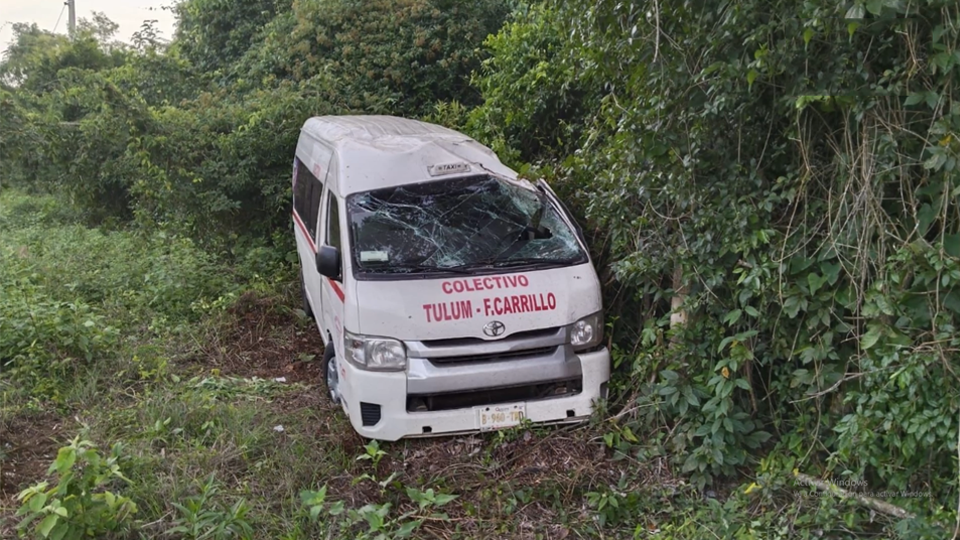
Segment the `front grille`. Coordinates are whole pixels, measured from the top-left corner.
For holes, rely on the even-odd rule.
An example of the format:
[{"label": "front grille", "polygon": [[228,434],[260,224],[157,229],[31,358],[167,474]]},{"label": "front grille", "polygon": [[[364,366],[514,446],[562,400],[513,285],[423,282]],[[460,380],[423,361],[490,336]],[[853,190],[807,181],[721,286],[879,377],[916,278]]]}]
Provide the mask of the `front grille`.
[{"label": "front grille", "polygon": [[434,358],[428,358],[430,362],[436,364],[443,364],[473,362],[484,362],[527,358],[541,356],[553,355],[558,347],[555,346],[537,348],[478,355],[454,356]]},{"label": "front grille", "polygon": [[[481,345],[490,342],[485,340],[477,338],[453,338],[449,339],[425,340],[420,343],[427,347],[448,347]],[[551,328],[523,331],[507,335],[501,338],[501,341],[526,340],[554,336],[559,332],[560,327],[553,327]]]},{"label": "front grille", "polygon": [[407,411],[413,413],[418,412],[439,411],[514,402],[529,401],[559,397],[567,397],[582,393],[582,377],[578,378],[519,386],[495,388],[443,394],[423,395],[409,395],[407,399]]},{"label": "front grille", "polygon": [[381,420],[381,405],[362,402],[360,404],[362,424],[364,426],[375,426]]}]

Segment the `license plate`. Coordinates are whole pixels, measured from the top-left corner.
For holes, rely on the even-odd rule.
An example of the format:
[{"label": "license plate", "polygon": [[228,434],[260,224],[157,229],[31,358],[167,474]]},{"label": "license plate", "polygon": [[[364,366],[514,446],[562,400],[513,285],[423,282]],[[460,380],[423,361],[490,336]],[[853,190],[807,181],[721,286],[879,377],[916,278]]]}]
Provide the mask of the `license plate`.
[{"label": "license plate", "polygon": [[478,416],[478,424],[481,430],[494,430],[519,425],[525,416],[525,404],[500,405],[495,405],[475,408]]}]

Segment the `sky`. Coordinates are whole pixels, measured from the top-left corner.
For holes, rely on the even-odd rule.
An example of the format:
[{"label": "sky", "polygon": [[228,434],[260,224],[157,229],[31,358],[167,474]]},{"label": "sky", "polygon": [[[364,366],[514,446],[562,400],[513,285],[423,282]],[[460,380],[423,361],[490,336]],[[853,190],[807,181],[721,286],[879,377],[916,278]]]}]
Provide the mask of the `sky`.
[{"label": "sky", "polygon": [[[119,25],[119,30],[115,38],[122,41],[129,41],[131,36],[138,31],[145,20],[156,19],[162,38],[171,39],[174,28],[174,17],[170,11],[161,9],[161,6],[171,6],[177,0],[75,0],[78,21],[82,18],[90,19],[92,11],[104,12],[107,17]],[[67,14],[63,0],[0,0],[0,50],[5,51],[12,38],[11,23],[22,22],[35,23],[42,29],[53,31],[55,26],[58,33],[67,33]],[[57,21],[62,9],[63,13],[58,26]]]}]

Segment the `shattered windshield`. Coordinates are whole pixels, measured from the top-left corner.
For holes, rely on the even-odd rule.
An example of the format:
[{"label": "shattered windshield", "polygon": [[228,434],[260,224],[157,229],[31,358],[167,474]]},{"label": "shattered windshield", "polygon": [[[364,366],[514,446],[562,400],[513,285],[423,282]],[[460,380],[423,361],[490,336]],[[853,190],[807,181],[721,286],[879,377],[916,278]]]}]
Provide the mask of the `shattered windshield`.
[{"label": "shattered windshield", "polygon": [[573,232],[543,193],[493,176],[474,176],[388,188],[351,195],[347,199],[353,262],[359,273],[418,273],[472,271],[485,268],[553,266],[585,263],[587,259]]}]

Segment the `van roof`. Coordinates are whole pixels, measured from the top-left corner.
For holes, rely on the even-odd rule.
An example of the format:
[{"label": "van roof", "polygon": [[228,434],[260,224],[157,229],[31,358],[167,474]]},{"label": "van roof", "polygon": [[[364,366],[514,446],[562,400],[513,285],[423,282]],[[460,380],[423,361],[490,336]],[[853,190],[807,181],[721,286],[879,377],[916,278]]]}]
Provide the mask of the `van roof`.
[{"label": "van roof", "polygon": [[[466,135],[444,127],[411,119],[376,115],[358,116],[331,116],[313,117],[306,121],[302,129],[305,134],[329,147],[338,157],[335,171],[337,190],[341,196],[363,191],[453,177],[492,173],[515,179],[516,173],[501,163],[493,151]],[[459,169],[448,175],[431,174],[432,167],[448,164],[469,164],[468,170]],[[298,151],[302,160],[310,161],[315,152]],[[306,163],[312,168],[314,163]]]},{"label": "van roof", "polygon": [[441,126],[415,120],[385,115],[347,115],[343,116],[323,116],[310,118],[304,125],[304,131],[323,141],[335,143],[347,140],[358,141],[375,141],[387,138],[431,139],[440,138],[470,139],[465,135]]}]

